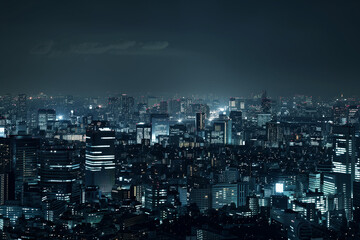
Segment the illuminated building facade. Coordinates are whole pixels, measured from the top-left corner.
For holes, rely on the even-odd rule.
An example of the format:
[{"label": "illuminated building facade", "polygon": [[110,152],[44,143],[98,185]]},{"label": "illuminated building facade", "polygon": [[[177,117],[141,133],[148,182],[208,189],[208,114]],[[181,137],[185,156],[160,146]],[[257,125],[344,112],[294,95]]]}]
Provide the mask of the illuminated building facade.
[{"label": "illuminated building facade", "polygon": [[113,186],[115,183],[115,146],[114,148],[115,140],[115,131],[108,126],[108,122],[104,121],[93,121],[88,127],[86,131],[86,156],[85,154],[86,184],[88,186],[98,186],[101,192],[105,194],[110,194]]}]

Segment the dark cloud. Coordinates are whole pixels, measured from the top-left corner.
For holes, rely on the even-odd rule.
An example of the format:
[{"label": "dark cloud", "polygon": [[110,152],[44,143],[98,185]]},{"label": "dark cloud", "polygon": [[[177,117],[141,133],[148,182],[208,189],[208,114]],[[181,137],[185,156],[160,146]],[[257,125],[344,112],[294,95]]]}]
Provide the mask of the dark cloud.
[{"label": "dark cloud", "polygon": [[115,51],[124,50],[130,49],[136,45],[136,41],[123,41],[123,42],[112,44],[105,45],[105,44],[91,42],[87,42],[76,45],[71,46],[70,51],[71,53],[78,54],[99,54],[110,53]]},{"label": "dark cloud", "polygon": [[124,55],[131,55],[152,54],[148,52],[151,52],[165,50],[169,45],[168,41],[142,42],[137,42],[133,40],[124,40],[119,42],[107,44],[99,42],[86,42],[75,44],[66,45],[56,44],[52,41],[42,43],[35,46],[30,50],[30,54],[37,55],[46,55],[50,57],[59,57],[79,55],[97,55],[101,54]]},{"label": "dark cloud", "polygon": [[45,55],[50,53],[53,47],[54,43],[53,41],[47,41],[49,42],[44,42],[36,45],[30,50],[30,54],[39,55]]},{"label": "dark cloud", "polygon": [[162,50],[168,47],[169,45],[170,44],[166,41],[159,41],[155,42],[151,42],[142,44],[142,49],[147,50]]}]

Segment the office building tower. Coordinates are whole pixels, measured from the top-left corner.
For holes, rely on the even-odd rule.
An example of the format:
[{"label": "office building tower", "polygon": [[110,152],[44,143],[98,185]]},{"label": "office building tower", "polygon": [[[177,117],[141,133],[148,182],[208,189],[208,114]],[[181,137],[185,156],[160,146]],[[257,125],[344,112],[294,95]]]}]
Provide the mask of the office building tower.
[{"label": "office building tower", "polygon": [[240,145],[241,136],[242,126],[242,112],[240,111],[231,111],[229,117],[231,121],[232,131],[232,144],[236,145]]},{"label": "office building tower", "polygon": [[196,115],[196,130],[197,132],[204,131],[205,129],[205,117],[206,117],[205,113],[201,112],[197,112]]},{"label": "office building tower", "polygon": [[357,155],[356,149],[355,127],[347,125],[341,126],[333,126],[332,134],[333,136],[333,151],[332,158],[333,168],[333,172],[338,173],[342,173],[351,175],[351,186],[353,183],[353,181],[360,181],[360,175],[359,160],[356,155]]},{"label": "office building tower", "polygon": [[173,99],[169,101],[169,112],[171,115],[175,115],[180,113],[181,111],[181,104],[180,99]]},{"label": "office building tower", "polygon": [[249,182],[242,182],[238,183],[238,206],[246,206],[247,202],[247,198],[249,195]]},{"label": "office building tower", "polygon": [[313,192],[321,192],[322,188],[321,190],[321,173],[309,173],[309,190]]},{"label": "office building tower", "polygon": [[132,117],[133,112],[134,114],[134,98],[126,94],[122,94],[120,97],[120,101],[121,121],[129,121]]},{"label": "office building tower", "polygon": [[23,200],[24,188],[27,185],[36,185],[38,182],[38,152],[40,148],[40,141],[38,138],[34,138],[30,136],[14,136],[11,140],[11,158],[15,180],[15,199],[21,201]]},{"label": "office building tower", "polygon": [[57,146],[53,146],[39,152],[39,163],[40,167],[39,172],[39,178],[43,193],[43,200],[52,200],[54,199],[69,202],[80,202],[80,151],[74,149]]},{"label": "office building tower", "polygon": [[324,173],[324,177],[323,190],[325,196],[331,196],[335,195],[337,198],[336,205],[335,209],[340,210],[345,210],[347,220],[352,220],[352,201],[353,199],[352,194],[352,190],[353,185],[351,179],[351,175],[342,173]]},{"label": "office building tower", "polygon": [[86,179],[86,186],[98,186],[101,192],[105,194],[110,194],[113,186],[115,183],[115,131],[110,128],[108,122],[104,121],[94,121],[87,127],[86,134],[86,153],[85,157]]},{"label": "office building tower", "polygon": [[268,92],[264,91],[261,98],[261,106],[262,112],[266,114],[270,113],[271,107],[271,100],[267,97],[267,93]]},{"label": "office building tower", "polygon": [[8,200],[13,200],[14,198],[14,175],[11,171],[11,165],[12,161],[11,160],[10,143],[10,139],[8,138],[0,138],[0,205],[2,205]]},{"label": "office building tower", "polygon": [[152,211],[161,206],[165,204],[167,200],[167,187],[163,184],[160,182],[156,182],[152,184],[145,187],[145,203],[144,207],[149,210]]},{"label": "office building tower", "polygon": [[143,123],[137,123],[136,126],[136,143],[139,144],[150,145],[151,137],[151,125]]},{"label": "office building tower", "polygon": [[251,212],[252,217],[253,216],[256,216],[259,212],[259,200],[257,196],[251,196],[247,197],[247,205]]},{"label": "office building tower", "polygon": [[158,143],[158,137],[161,136],[168,136],[169,134],[169,115],[167,114],[152,114],[151,117],[151,123],[152,127],[151,131],[152,135],[151,141],[153,143],[151,144]]},{"label": "office building tower", "polygon": [[169,143],[174,146],[179,146],[180,143],[184,141],[184,134],[185,134],[187,129],[185,125],[183,124],[176,124],[171,126],[170,125],[169,134]]},{"label": "office building tower", "polygon": [[283,128],[282,128],[280,123],[278,122],[267,122],[266,124],[267,136],[267,140],[269,144],[270,147],[278,147],[280,142],[282,142],[284,137]]},{"label": "office building tower", "polygon": [[[212,208],[217,209],[219,209],[226,205],[236,204],[235,205],[236,207],[240,206],[240,202],[242,206],[244,206],[244,201],[246,205],[246,199],[247,195],[244,200],[243,197],[248,194],[246,193],[247,189],[246,185],[242,185],[237,183],[229,184],[222,183],[220,184],[216,184],[212,186]],[[239,195],[240,191],[242,195],[241,202],[240,201]]]},{"label": "office building tower", "polygon": [[109,121],[115,122],[119,121],[119,118],[121,111],[119,100],[117,97],[109,97],[108,100],[108,105],[107,109],[109,110],[110,116],[108,118]]},{"label": "office building tower", "polygon": [[333,107],[333,120],[334,124],[340,125],[344,125],[347,124],[348,114],[348,110],[346,106],[343,102],[337,102]]},{"label": "office building tower", "polygon": [[39,109],[38,112],[38,126],[39,130],[43,130],[45,131],[52,125],[53,125],[56,120],[56,113],[54,109]]},{"label": "office building tower", "polygon": [[213,144],[231,144],[232,128],[230,119],[228,118],[224,115],[220,115],[219,118],[212,121],[213,127],[212,126],[211,137],[210,142]]},{"label": "office building tower", "polygon": [[153,96],[148,96],[147,100],[147,104],[148,108],[152,108],[156,106],[159,102],[159,99],[157,97]]},{"label": "office building tower", "polygon": [[349,106],[348,111],[348,123],[351,124],[359,124],[360,113],[359,112],[359,107],[355,105],[351,105],[353,106]]},{"label": "office building tower", "polygon": [[200,211],[200,212],[204,212],[210,208],[212,207],[211,204],[211,187],[209,186],[203,186],[205,187],[195,188],[194,188],[191,190],[189,200],[191,204],[196,204]]},{"label": "office building tower", "polygon": [[27,98],[26,94],[20,94],[18,95],[17,108],[17,120],[21,122],[27,122]]},{"label": "office building tower", "polygon": [[238,110],[237,101],[237,99],[232,97],[232,98],[229,99],[229,109],[230,111],[234,111]]},{"label": "office building tower", "polygon": [[159,112],[163,114],[167,114],[168,112],[168,102],[166,101],[161,101],[159,107]]}]

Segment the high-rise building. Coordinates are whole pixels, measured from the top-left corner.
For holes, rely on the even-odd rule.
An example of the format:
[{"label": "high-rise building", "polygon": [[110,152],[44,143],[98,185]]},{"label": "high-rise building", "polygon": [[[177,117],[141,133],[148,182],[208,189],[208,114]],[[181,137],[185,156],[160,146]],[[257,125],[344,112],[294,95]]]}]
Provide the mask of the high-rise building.
[{"label": "high-rise building", "polygon": [[267,133],[267,140],[269,144],[269,146],[274,147],[278,147],[280,142],[283,141],[283,135],[284,137],[283,130],[280,123],[278,122],[268,122],[266,123]]},{"label": "high-rise building", "polygon": [[270,113],[271,107],[271,100],[267,97],[267,93],[268,92],[264,91],[261,98],[261,106],[262,112],[266,114],[269,113]]},{"label": "high-rise building", "polygon": [[13,169],[15,180],[15,199],[23,201],[24,187],[26,185],[36,185],[38,182],[38,152],[40,148],[40,141],[38,138],[34,138],[30,136],[14,136],[11,140],[11,157]]},{"label": "high-rise building", "polygon": [[348,112],[348,123],[351,124],[358,124],[359,122],[360,115],[359,108],[358,106],[354,105],[350,106],[349,105]]},{"label": "high-rise building", "polygon": [[143,123],[139,123],[137,124],[136,125],[136,142],[137,144],[141,144],[150,145],[151,137],[151,125]]},{"label": "high-rise building", "polygon": [[10,139],[8,138],[0,138],[0,205],[2,205],[8,200],[13,200],[14,198],[14,178],[13,180],[14,175],[11,171],[11,164]]},{"label": "high-rise building", "polygon": [[80,202],[80,154],[79,150],[61,147],[53,146],[39,152],[39,166],[40,164],[39,174],[40,184],[43,191],[43,200],[52,200],[54,199],[69,202]]},{"label": "high-rise building", "polygon": [[199,188],[195,188],[191,190],[189,199],[190,203],[192,203],[196,204],[200,211],[203,212],[211,208],[211,187],[207,186],[206,186]]},{"label": "high-rise building", "polygon": [[341,125],[345,125],[347,122],[348,114],[348,110],[344,103],[342,102],[337,102],[333,107],[333,120],[335,124]]},{"label": "high-rise building", "polygon": [[212,121],[213,127],[211,133],[211,137],[210,142],[213,144],[231,144],[232,137],[232,128],[230,119],[228,118],[224,115],[220,115],[219,118]]},{"label": "high-rise building", "polygon": [[313,192],[321,192],[321,173],[309,173],[309,190]]},{"label": "high-rise building", "polygon": [[360,176],[359,161],[356,155],[356,148],[355,127],[347,125],[341,126],[333,126],[333,132],[332,130],[333,138],[333,153],[332,158],[333,168],[333,172],[347,174],[351,175],[351,185],[353,185],[353,181],[357,180],[358,181],[360,180]]},{"label": "high-rise building", "polygon": [[229,109],[230,111],[234,111],[238,110],[237,101],[236,101],[237,99],[232,97],[232,98],[229,99]]},{"label": "high-rise building", "polygon": [[110,194],[113,186],[115,183],[115,131],[110,128],[108,122],[104,121],[93,121],[88,127],[86,131],[86,153],[85,157],[86,177],[86,186],[98,186],[101,192],[105,194]]},{"label": "high-rise building", "polygon": [[169,135],[169,142],[170,144],[175,146],[179,146],[180,143],[183,142],[184,138],[184,134],[186,133],[186,126],[183,124],[176,124],[170,126]]},{"label": "high-rise building", "polygon": [[181,112],[181,104],[180,99],[173,99],[169,101],[169,112],[172,116],[173,115],[177,114]]},{"label": "high-rise building", "polygon": [[124,121],[128,121],[131,119],[132,115],[134,112],[134,98],[126,94],[122,94],[120,97],[120,103],[121,119],[119,120]]},{"label": "high-rise building", "polygon": [[346,214],[346,217],[348,220],[352,220],[352,189],[353,185],[351,179],[351,175],[342,173],[324,173],[324,178],[323,189],[324,195],[331,196],[335,195],[337,199],[335,209],[340,210],[344,210]]},{"label": "high-rise building", "polygon": [[26,94],[20,94],[18,95],[17,108],[17,120],[20,121],[27,122],[27,98]]},{"label": "high-rise building", "polygon": [[236,145],[240,145],[241,136],[242,126],[242,112],[240,111],[231,111],[229,117],[231,121],[232,129],[232,137],[231,135],[232,140],[232,144]]},{"label": "high-rise building", "polygon": [[166,101],[161,101],[159,107],[159,112],[165,114],[169,113],[168,112],[168,102]]},{"label": "high-rise building", "polygon": [[159,99],[157,97],[153,96],[148,96],[147,100],[147,104],[148,108],[152,108],[159,103]]},{"label": "high-rise building", "polygon": [[212,186],[212,208],[217,209],[219,209],[226,205],[229,205],[229,207],[232,203],[239,207],[239,196],[238,198],[239,190],[239,185],[237,184],[228,184],[223,183],[219,184],[216,184]]},{"label": "high-rise building", "polygon": [[196,131],[199,132],[204,130],[205,128],[205,117],[206,117],[205,113],[201,112],[197,112],[199,113],[196,113]]},{"label": "high-rise building", "polygon": [[146,209],[153,210],[160,206],[165,204],[167,200],[167,189],[165,185],[160,182],[156,182],[152,184],[145,187],[145,202],[144,206]]},{"label": "high-rise building", "polygon": [[53,109],[39,109],[38,112],[38,124],[39,130],[47,130],[49,125],[53,124],[56,120],[56,111]]},{"label": "high-rise building", "polygon": [[152,130],[151,128],[152,137],[151,140],[152,144],[157,143],[158,143],[158,137],[161,136],[168,136],[169,134],[169,115],[167,114],[152,114],[151,117]]}]

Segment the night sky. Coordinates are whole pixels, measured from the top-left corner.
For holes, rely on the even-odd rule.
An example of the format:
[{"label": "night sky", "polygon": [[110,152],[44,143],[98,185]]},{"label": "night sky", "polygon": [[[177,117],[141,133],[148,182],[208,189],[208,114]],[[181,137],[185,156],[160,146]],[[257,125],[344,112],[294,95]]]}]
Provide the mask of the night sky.
[{"label": "night sky", "polygon": [[228,0],[218,1],[84,1],[4,1],[0,2],[0,93],[37,93],[41,91],[52,93],[64,93],[88,95],[103,95],[111,93],[165,92],[172,93],[199,93],[210,92],[235,96],[246,96],[266,89],[272,97],[277,95],[304,94],[326,96],[359,94],[360,84],[360,1],[232,1]]}]

